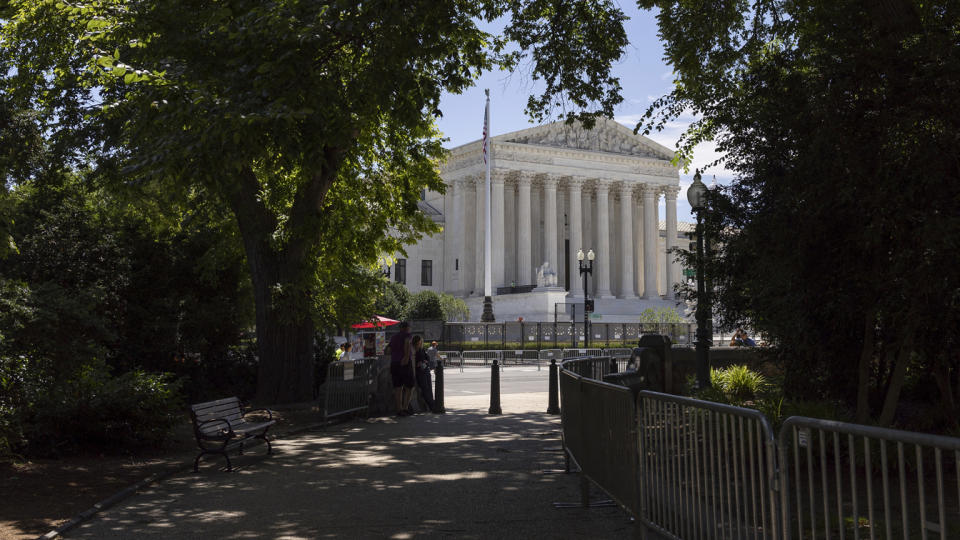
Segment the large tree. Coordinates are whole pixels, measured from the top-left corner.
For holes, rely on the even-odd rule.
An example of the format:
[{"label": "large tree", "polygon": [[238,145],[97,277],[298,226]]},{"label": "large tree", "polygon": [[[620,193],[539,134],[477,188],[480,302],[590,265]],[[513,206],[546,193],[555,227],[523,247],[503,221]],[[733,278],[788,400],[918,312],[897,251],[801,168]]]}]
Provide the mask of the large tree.
[{"label": "large tree", "polygon": [[715,137],[737,179],[729,189],[711,195],[710,234],[721,241],[708,270],[715,283],[719,319],[729,324],[747,322],[773,340],[787,368],[787,382],[796,394],[846,399],[857,410],[858,420],[891,424],[905,380],[935,374],[947,415],[956,418],[960,374],[956,330],[960,317],[960,271],[955,262],[960,235],[960,4],[952,1],[723,0],[716,2],[640,0],[641,7],[659,7],[659,24],[668,59],[676,71],[676,87],[650,110],[645,128],[652,129],[687,109],[701,116],[681,143],[686,156],[697,142]]},{"label": "large tree", "polygon": [[[402,244],[434,230],[434,225],[415,209],[421,188],[443,190],[435,165],[443,154],[434,124],[442,92],[458,92],[471,85],[481,70],[515,67],[525,56],[541,91],[528,102],[533,118],[557,115],[589,121],[598,114],[610,115],[619,100],[619,83],[608,71],[626,44],[621,11],[610,0],[379,0],[370,2],[291,0],[245,0],[157,2],[142,0],[13,0],[1,36],[3,61],[14,69],[4,89],[21,110],[34,110],[52,148],[68,163],[95,165],[103,177],[126,182],[156,182],[167,193],[198,194],[230,207],[237,220],[253,284],[260,362],[258,400],[268,403],[310,400],[313,316],[330,304],[329,297],[372,286],[374,278],[357,270],[375,265],[378,253],[396,251]],[[478,25],[505,17],[504,37],[491,36]]]}]

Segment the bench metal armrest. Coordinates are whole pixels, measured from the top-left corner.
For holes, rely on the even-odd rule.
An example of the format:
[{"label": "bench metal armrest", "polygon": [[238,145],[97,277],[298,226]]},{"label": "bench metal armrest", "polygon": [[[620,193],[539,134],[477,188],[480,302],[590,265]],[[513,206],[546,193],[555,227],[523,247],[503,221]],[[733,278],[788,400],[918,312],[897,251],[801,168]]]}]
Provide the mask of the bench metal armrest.
[{"label": "bench metal armrest", "polygon": [[244,415],[245,417],[247,414],[264,411],[268,414],[268,421],[273,419],[271,410],[264,408],[257,408],[259,409],[255,409],[245,412]]},{"label": "bench metal armrest", "polygon": [[223,428],[221,431],[227,438],[231,438],[235,437],[235,433],[232,425],[228,419],[223,417],[205,421],[198,424],[198,430],[202,435],[204,426],[213,423],[225,423],[227,426],[227,430],[224,432]]}]

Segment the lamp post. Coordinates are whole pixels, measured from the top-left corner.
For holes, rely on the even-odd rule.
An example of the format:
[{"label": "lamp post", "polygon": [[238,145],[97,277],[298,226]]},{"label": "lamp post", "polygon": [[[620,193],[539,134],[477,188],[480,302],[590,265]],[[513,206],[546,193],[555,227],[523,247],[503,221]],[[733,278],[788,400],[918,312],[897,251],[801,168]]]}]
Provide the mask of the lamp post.
[{"label": "lamp post", "polygon": [[593,301],[589,298],[588,279],[588,275],[592,273],[595,254],[592,249],[588,251],[586,258],[590,261],[588,265],[584,266],[584,253],[582,249],[578,249],[577,256],[580,274],[583,278],[584,300],[584,330],[585,334],[584,343],[584,348],[589,348],[589,317],[594,308]]},{"label": "lamp post", "polygon": [[697,244],[697,253],[696,262],[697,298],[696,319],[697,325],[696,340],[696,368],[697,386],[702,389],[710,387],[710,376],[709,349],[712,338],[712,325],[707,322],[711,312],[710,301],[705,290],[704,277],[704,239],[703,215],[706,210],[706,197],[708,189],[701,180],[701,172],[697,170],[694,176],[694,181],[687,192],[687,197],[692,209],[696,212],[697,222],[696,228]]},{"label": "lamp post", "polygon": [[384,276],[389,280],[391,276],[391,265],[388,259],[382,258],[378,260],[380,267],[380,273]]}]

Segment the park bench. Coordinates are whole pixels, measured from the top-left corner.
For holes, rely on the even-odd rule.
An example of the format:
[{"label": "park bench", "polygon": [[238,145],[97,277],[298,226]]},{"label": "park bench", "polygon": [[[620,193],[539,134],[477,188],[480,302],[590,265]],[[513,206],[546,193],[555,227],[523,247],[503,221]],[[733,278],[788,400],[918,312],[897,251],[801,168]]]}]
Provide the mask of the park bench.
[{"label": "park bench", "polygon": [[197,442],[201,452],[195,459],[194,472],[198,472],[199,461],[202,456],[209,453],[221,454],[226,458],[228,471],[233,469],[227,452],[237,449],[242,456],[244,443],[252,439],[261,439],[267,443],[267,455],[272,453],[270,442],[266,436],[268,429],[276,422],[272,418],[272,412],[266,409],[260,409],[248,412],[266,411],[268,418],[264,421],[251,422],[246,419],[239,398],[232,397],[223,399],[191,405],[191,417]]}]

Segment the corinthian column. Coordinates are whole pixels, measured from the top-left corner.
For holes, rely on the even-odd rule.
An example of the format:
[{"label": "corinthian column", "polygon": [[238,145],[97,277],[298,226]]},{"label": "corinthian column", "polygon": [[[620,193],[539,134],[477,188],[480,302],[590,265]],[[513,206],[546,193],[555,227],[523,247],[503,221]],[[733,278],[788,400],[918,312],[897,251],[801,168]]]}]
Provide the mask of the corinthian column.
[{"label": "corinthian column", "polygon": [[544,250],[545,262],[549,263],[550,267],[554,272],[558,272],[558,267],[557,244],[558,240],[557,223],[557,193],[558,177],[547,175],[544,179],[544,235],[545,245]]},{"label": "corinthian column", "polygon": [[621,291],[620,298],[629,299],[636,298],[634,287],[633,268],[634,252],[633,237],[633,208],[632,185],[624,181],[619,185],[620,195],[620,213],[621,219],[620,226],[621,244],[620,249],[621,271]]},{"label": "corinthian column", "polygon": [[675,259],[675,254],[670,251],[676,247],[677,227],[677,208],[676,210],[677,197],[679,190],[679,186],[669,186],[665,188],[666,224],[666,264],[665,297],[669,299],[675,299],[674,285],[677,281],[677,275]]},{"label": "corinthian column", "polygon": [[485,262],[484,254],[485,250],[485,215],[486,211],[485,180],[484,176],[475,177],[476,201],[477,206],[476,212],[475,249],[475,271],[474,296],[484,296]]},{"label": "corinthian column", "polygon": [[532,229],[531,224],[531,188],[532,174],[523,171],[518,178],[518,197],[516,213],[518,222],[516,231],[518,240],[517,248],[518,268],[518,285],[527,285],[533,283],[532,249],[531,236]]},{"label": "corinthian column", "polygon": [[584,246],[582,228],[582,189],[585,178],[579,177],[574,177],[569,179],[567,183],[569,203],[569,233],[570,241],[569,252],[570,260],[569,264],[570,274],[570,296],[582,296],[584,293],[578,271],[577,251],[583,249],[585,252],[588,247]]},{"label": "corinthian column", "polygon": [[599,178],[596,183],[596,210],[594,219],[596,226],[596,231],[598,246],[596,254],[596,264],[594,269],[596,280],[596,296],[602,298],[612,298],[610,287],[610,246],[609,221],[610,217],[609,200],[609,190],[611,181]]},{"label": "corinthian column", "polygon": [[657,255],[656,251],[658,232],[658,226],[655,216],[656,199],[659,187],[646,183],[643,187],[644,245],[644,298],[649,299],[658,298],[657,281]]},{"label": "corinthian column", "polygon": [[505,238],[504,227],[505,223],[504,200],[505,173],[500,170],[491,175],[491,221],[492,241],[491,254],[493,295],[497,293],[495,288],[504,286],[505,264]]},{"label": "corinthian column", "polygon": [[452,204],[450,208],[444,208],[444,223],[447,228],[445,233],[447,248],[453,261],[449,261],[449,265],[445,269],[445,274],[455,277],[457,287],[447,291],[456,294],[460,294],[464,286],[463,257],[464,233],[465,223],[462,210],[463,194],[462,184],[458,179],[450,182]]}]

